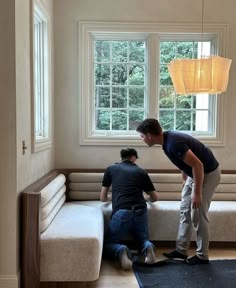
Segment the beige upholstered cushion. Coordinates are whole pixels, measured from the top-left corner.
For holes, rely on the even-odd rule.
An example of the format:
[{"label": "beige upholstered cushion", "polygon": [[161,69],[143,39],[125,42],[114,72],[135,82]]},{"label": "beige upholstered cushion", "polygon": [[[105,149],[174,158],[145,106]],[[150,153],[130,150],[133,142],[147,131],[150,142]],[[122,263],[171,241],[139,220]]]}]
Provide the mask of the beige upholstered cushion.
[{"label": "beige upholstered cushion", "polygon": [[50,199],[50,200],[46,205],[41,208],[41,218],[42,220],[46,218],[51,212],[55,207],[59,201],[60,201],[63,196],[65,197],[65,193],[66,189],[65,185],[60,188],[60,189],[54,196],[54,197]]},{"label": "beige upholstered cushion", "polygon": [[61,208],[64,203],[66,198],[64,193],[63,195],[55,205],[52,210],[51,209],[49,214],[47,214],[47,216],[43,219],[41,219],[40,226],[40,232],[42,232],[47,228],[54,218],[58,212]]},{"label": "beige upholstered cushion", "polygon": [[41,262],[40,277],[41,281],[95,281],[99,276],[103,243],[103,233],[104,229],[103,224],[103,217],[101,209],[94,207],[90,207],[68,202],[63,205],[49,226],[41,235]]},{"label": "beige upholstered cushion", "polygon": [[66,179],[64,175],[60,174],[41,190],[41,217],[40,228],[40,232],[42,232],[46,229],[60,209],[61,207],[64,203],[66,198],[65,195],[66,188],[65,183]]},{"label": "beige upholstered cushion", "polygon": [[104,218],[104,228],[106,229],[110,220],[111,215],[112,211],[112,205],[111,201],[107,202],[103,202],[96,200],[91,200],[93,201],[88,200],[86,201],[74,201],[72,202],[78,205],[88,206],[95,207],[96,207],[102,210],[102,211]]},{"label": "beige upholstered cushion", "polygon": [[62,174],[60,174],[54,179],[45,187],[40,191],[41,193],[41,207],[43,207],[49,202],[51,198],[53,198],[56,193],[60,190],[62,186],[64,186],[66,180],[64,175]]},{"label": "beige upholstered cushion", "polygon": [[82,173],[77,172],[73,173],[70,173],[69,176],[70,183],[69,186],[69,194],[71,199],[76,200],[99,200],[100,198],[100,193],[102,185],[103,173]]},{"label": "beige upholstered cushion", "polygon": [[95,173],[79,172],[69,173],[69,179],[71,182],[80,183],[101,183],[103,178],[103,173]]},{"label": "beige upholstered cushion", "polygon": [[[103,173],[86,173],[74,172],[69,175],[70,184],[69,185],[69,194],[71,199],[76,200],[99,200],[102,183]],[[171,174],[163,173],[149,173],[150,177],[153,183],[156,190],[159,194],[159,199],[172,201],[173,200],[181,200],[182,181],[182,177],[181,173],[175,173]],[[236,174],[222,174],[220,183],[212,200],[217,200],[236,201]]]},{"label": "beige upholstered cushion", "polygon": [[[177,234],[179,222],[179,215],[180,201],[158,201],[154,203],[147,203],[148,211],[149,239],[155,241],[175,241]],[[210,241],[236,241],[236,225],[234,224],[236,216],[236,201],[212,201],[209,212],[210,226]],[[76,201],[77,204],[86,206],[97,207],[103,211],[105,228],[106,229],[108,225],[111,214],[112,208],[111,202],[89,201]],[[193,230],[192,236],[192,240],[195,240],[195,234]],[[130,240],[130,237],[126,238]]]}]

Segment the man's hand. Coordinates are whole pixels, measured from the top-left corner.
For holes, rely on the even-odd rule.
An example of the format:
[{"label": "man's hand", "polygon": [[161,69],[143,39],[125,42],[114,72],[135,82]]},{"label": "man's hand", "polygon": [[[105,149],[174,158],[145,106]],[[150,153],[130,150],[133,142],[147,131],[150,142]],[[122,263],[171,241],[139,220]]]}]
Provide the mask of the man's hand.
[{"label": "man's hand", "polygon": [[191,196],[192,208],[195,209],[200,208],[202,200],[202,198],[201,194],[197,195],[199,194],[193,193]]}]

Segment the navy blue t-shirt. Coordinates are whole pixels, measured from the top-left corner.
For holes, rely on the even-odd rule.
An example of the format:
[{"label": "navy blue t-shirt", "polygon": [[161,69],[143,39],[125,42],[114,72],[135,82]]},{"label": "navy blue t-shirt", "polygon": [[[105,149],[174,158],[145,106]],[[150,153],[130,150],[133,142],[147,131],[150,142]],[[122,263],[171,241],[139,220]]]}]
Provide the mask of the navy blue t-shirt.
[{"label": "navy blue t-shirt", "polygon": [[211,150],[197,139],[189,135],[175,131],[167,131],[163,132],[164,138],[164,142],[162,146],[163,149],[168,158],[182,171],[188,176],[193,177],[192,168],[183,161],[183,158],[186,152],[190,149],[199,159],[203,163],[204,169],[204,173],[208,173],[214,171],[219,165]]},{"label": "navy blue t-shirt", "polygon": [[130,161],[126,160],[120,163],[116,163],[108,167],[105,172],[102,183],[103,187],[110,187],[112,184],[112,203],[113,213],[120,209],[131,209],[132,206],[137,205],[142,205],[146,208],[146,202],[143,196],[143,191],[147,192],[147,193],[155,190],[153,185],[147,172],[135,164]]}]

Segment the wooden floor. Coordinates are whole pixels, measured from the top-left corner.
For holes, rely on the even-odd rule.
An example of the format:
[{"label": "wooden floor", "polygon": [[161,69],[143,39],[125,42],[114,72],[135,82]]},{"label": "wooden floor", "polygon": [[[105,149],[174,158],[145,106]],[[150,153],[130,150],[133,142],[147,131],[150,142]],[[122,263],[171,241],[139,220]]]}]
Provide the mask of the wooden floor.
[{"label": "wooden floor", "polygon": [[[137,283],[136,279],[132,271],[122,271],[117,263],[111,262],[112,261],[103,260],[102,262],[100,276],[98,280],[94,282],[86,284],[86,288],[122,288],[126,287],[129,288],[137,288],[139,287]],[[236,259],[236,248],[223,249],[219,249],[213,248],[210,251],[210,260],[217,259]],[[158,248],[156,255],[158,260],[163,260],[165,256],[162,256],[162,253],[174,250],[170,248]],[[189,256],[194,255],[194,251],[192,248],[189,252]]]}]

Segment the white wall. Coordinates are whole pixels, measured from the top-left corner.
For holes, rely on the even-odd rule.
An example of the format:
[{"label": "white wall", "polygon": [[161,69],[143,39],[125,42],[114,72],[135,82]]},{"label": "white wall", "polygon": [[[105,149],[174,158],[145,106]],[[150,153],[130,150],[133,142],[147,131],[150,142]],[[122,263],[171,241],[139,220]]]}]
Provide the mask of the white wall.
[{"label": "white wall", "polygon": [[[16,88],[17,110],[17,163],[18,167],[17,182],[18,191],[20,191],[34,181],[38,179],[52,169],[54,164],[54,149],[48,149],[41,152],[32,153],[31,140],[31,100],[32,94],[31,90],[30,49],[30,24],[31,18],[30,14],[31,0],[23,0],[25,1],[18,0],[16,8],[16,60],[17,58],[16,67]],[[53,14],[52,0],[36,0],[42,4],[49,13],[52,23],[53,21],[52,12]],[[22,141],[24,140],[27,147],[26,152],[23,156],[22,151]],[[52,108],[51,114],[54,112]],[[53,88],[52,90],[52,96],[53,94]],[[51,115],[53,119],[54,115]],[[53,67],[53,62],[51,66]]]},{"label": "white wall", "polygon": [[[0,288],[14,288],[19,287],[20,274],[19,259],[19,201],[20,191],[52,169],[54,165],[54,150],[52,149],[37,153],[31,153],[31,111],[30,54],[30,0],[8,0],[6,1],[0,1],[0,91],[0,113],[1,117],[0,126],[1,139],[0,144],[1,153],[0,170],[0,279]],[[52,16],[52,0],[44,0],[46,6]],[[22,154],[22,140],[25,140],[28,148],[25,155]]]},{"label": "white wall", "polygon": [[6,3],[0,2],[0,59],[0,113],[1,117],[0,124],[0,133],[1,137],[0,146],[1,151],[0,172],[0,258],[0,287],[17,287],[16,263],[17,259],[16,246],[16,240],[17,236],[16,231],[16,215],[17,211],[16,206],[16,146],[16,113],[15,74],[15,41],[14,37],[15,31],[15,0],[10,0]]},{"label": "white wall", "polygon": [[[55,138],[55,159],[56,167],[104,168],[111,163],[119,159],[119,154],[120,146],[112,147],[98,146],[100,147],[79,146],[79,110],[77,65],[78,61],[77,54],[77,38],[78,40],[77,23],[78,20],[122,21],[161,22],[196,22],[201,23],[201,1],[189,0],[158,0],[160,1],[152,0],[122,0],[118,1],[114,0],[56,0],[54,3],[54,32],[55,54],[55,119],[56,123]],[[236,120],[236,115],[235,111],[236,103],[236,98],[233,92],[236,90],[236,82],[234,81],[236,57],[236,19],[235,14],[236,4],[235,0],[205,0],[204,18],[204,22],[215,23],[225,23],[230,24],[230,32],[229,32],[227,57],[232,58],[233,62],[231,69],[231,73],[227,96],[225,103],[225,129],[226,139],[224,147],[213,147],[214,152],[220,162],[223,169],[235,169],[236,154],[234,152],[234,148],[236,140],[236,133],[233,133]],[[150,168],[157,169],[174,167],[166,157],[160,147],[155,147],[149,148],[144,146],[142,147],[137,147],[140,157],[138,164],[145,168]]]}]

